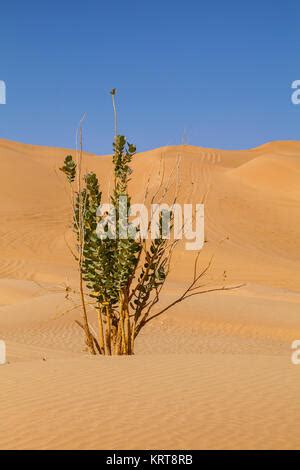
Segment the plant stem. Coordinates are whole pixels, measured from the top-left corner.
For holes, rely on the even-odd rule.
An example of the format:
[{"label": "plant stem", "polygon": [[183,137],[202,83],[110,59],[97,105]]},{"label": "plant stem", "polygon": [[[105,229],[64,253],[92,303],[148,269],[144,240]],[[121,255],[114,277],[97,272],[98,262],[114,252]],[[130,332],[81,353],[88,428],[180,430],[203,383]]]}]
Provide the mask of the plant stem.
[{"label": "plant stem", "polygon": [[114,130],[115,138],[116,138],[118,130],[117,129],[117,113],[115,101],[115,94],[110,95],[112,96],[112,102],[114,113]]},{"label": "plant stem", "polygon": [[103,328],[102,313],[101,308],[100,306],[98,309],[98,318],[99,336],[99,343],[102,356],[103,355],[105,355],[104,335]]},{"label": "plant stem", "polygon": [[91,353],[91,354],[96,355],[93,338],[90,331],[88,321],[87,313],[84,295],[83,289],[83,285],[82,272],[80,268],[80,294],[83,311],[84,329],[86,336],[86,343]]},{"label": "plant stem", "polygon": [[84,245],[84,233],[83,214],[85,209],[84,204],[82,199],[81,182],[81,170],[83,154],[82,123],[85,117],[84,115],[80,122],[79,135],[79,139],[80,149],[78,161],[78,176],[77,174],[78,182],[79,211],[78,227],[79,229],[79,255],[78,262],[79,268],[80,288],[80,292],[81,300],[83,311],[84,329],[86,334],[86,342],[91,354],[96,355],[93,338],[91,334],[88,322],[87,310],[86,307],[83,289],[83,272],[82,265]]},{"label": "plant stem", "polygon": [[109,307],[107,304],[105,308],[106,312],[106,350],[108,355],[110,355],[112,354],[111,347],[111,318],[110,314]]}]

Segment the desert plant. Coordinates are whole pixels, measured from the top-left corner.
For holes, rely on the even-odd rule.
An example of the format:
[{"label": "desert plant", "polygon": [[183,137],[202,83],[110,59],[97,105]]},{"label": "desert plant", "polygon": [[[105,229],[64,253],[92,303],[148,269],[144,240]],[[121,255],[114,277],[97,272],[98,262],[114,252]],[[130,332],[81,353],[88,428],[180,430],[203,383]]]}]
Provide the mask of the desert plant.
[{"label": "desert plant", "polygon": [[[117,134],[117,123],[115,101],[115,89],[111,91],[115,117],[115,135],[113,145],[113,155],[114,185],[110,203],[114,209],[115,225],[116,230],[113,234],[109,225],[103,224],[103,237],[96,233],[98,224],[105,221],[106,214],[98,213],[102,197],[99,182],[95,173],[91,172],[81,177],[82,150],[82,130],[80,126],[80,152],[76,163],[70,155],[66,157],[61,169],[66,176],[71,187],[73,210],[73,227],[77,241],[77,259],[80,278],[80,291],[84,322],[76,321],[84,331],[86,343],[91,354],[112,355],[134,355],[135,340],[143,328],[151,321],[164,313],[176,304],[192,296],[216,290],[225,290],[238,287],[222,287],[203,290],[203,286],[198,283],[209,269],[211,262],[199,272],[198,268],[199,252],[194,263],[194,275],[190,284],[182,294],[169,305],[153,313],[153,307],[159,302],[161,291],[168,277],[172,255],[178,240],[171,240],[164,236],[162,228],[162,214],[159,218],[159,227],[156,238],[148,242],[139,235],[130,235],[130,224],[124,227],[124,218],[120,215],[123,210],[128,214],[132,205],[128,189],[131,172],[130,164],[136,151],[135,146],[128,143],[125,137]],[[88,296],[93,299],[93,303],[98,319],[98,339],[92,332],[88,322],[84,286],[88,289]],[[168,215],[171,227],[173,223],[173,215],[171,211]],[[128,234],[127,238],[119,236],[124,231]],[[162,188],[162,195],[166,194],[166,188]]]}]

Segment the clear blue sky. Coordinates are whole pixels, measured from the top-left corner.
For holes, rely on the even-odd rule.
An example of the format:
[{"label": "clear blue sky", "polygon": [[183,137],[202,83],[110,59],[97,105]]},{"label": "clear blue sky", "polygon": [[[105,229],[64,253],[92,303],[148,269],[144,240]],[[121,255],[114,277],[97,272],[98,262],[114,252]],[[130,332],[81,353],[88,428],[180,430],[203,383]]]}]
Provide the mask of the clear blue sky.
[{"label": "clear blue sky", "polygon": [[12,1],[0,2],[0,80],[5,80],[7,87],[7,105],[0,105],[0,137],[29,143],[58,146],[74,147],[76,125],[84,112],[88,113],[85,129],[85,145],[88,150],[99,153],[110,152],[113,132],[113,119],[109,89],[116,87],[119,93],[118,99],[120,130],[142,150],[165,145],[181,144],[182,140],[191,144],[230,149],[252,147],[270,140],[289,139],[300,140],[300,108],[291,104],[291,82],[300,78],[300,0],[254,0],[250,1],[226,0],[205,1],[197,0],[152,0],[148,2],[127,0],[104,1],[98,0],[62,1]]}]

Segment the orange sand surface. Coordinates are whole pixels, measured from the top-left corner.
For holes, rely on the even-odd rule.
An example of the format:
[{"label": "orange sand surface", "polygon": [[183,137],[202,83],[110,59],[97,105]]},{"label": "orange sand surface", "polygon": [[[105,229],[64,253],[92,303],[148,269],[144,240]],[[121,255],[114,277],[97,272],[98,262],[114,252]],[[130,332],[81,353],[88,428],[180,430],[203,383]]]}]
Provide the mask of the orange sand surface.
[{"label": "orange sand surface", "polygon": [[[67,246],[71,239],[69,197],[63,176],[58,170],[70,150],[26,145],[0,139],[0,338],[7,342],[8,364],[0,367],[0,449],[221,449],[263,449],[300,448],[300,367],[291,364],[291,343],[300,336],[300,142],[273,142],[254,149],[239,151],[226,151],[188,146],[165,147],[136,155],[132,165],[134,170],[131,188],[135,202],[143,202],[145,186],[154,191],[159,183],[159,170],[163,162],[166,180],[174,178],[174,168],[179,167],[179,203],[198,203],[205,199],[205,245],[200,258],[204,267],[213,254],[215,259],[205,279],[207,287],[242,284],[246,286],[236,290],[211,293],[191,298],[151,323],[138,338],[135,357],[91,357],[86,354],[80,328],[73,321],[80,316],[76,267]],[[191,279],[195,252],[186,252],[181,243],[175,256],[169,281],[164,289],[161,302],[165,304],[183,291]],[[112,184],[111,157],[85,154],[83,167],[98,173],[105,199]],[[89,319],[96,330],[96,320],[91,310]],[[66,286],[74,291],[66,298]]]}]

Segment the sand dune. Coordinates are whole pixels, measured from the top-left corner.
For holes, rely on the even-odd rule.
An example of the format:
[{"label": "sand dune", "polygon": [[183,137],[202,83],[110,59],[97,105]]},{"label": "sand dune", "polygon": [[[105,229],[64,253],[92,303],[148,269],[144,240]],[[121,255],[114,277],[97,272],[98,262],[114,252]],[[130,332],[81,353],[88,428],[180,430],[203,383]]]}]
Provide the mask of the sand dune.
[{"label": "sand dune", "polygon": [[300,170],[300,158],[292,156],[280,156],[269,154],[271,155],[264,155],[250,161],[231,171],[231,176],[239,179],[243,182],[259,189],[273,191],[276,189],[277,196],[284,198],[299,198]]},{"label": "sand dune", "polygon": [[[214,263],[205,280],[209,286],[243,283],[246,287],[230,292],[212,293],[192,299],[156,321],[139,337],[135,358],[96,359],[86,356],[80,331],[74,321],[80,313],[77,291],[77,271],[66,244],[71,235],[68,192],[59,170],[65,156],[73,150],[33,146],[0,140],[0,339],[7,340],[9,364],[0,367],[0,448],[170,448],[300,448],[300,435],[295,424],[300,417],[300,368],[291,364],[291,341],[300,338],[300,191],[300,142],[273,142],[254,149],[239,151],[227,151],[189,146],[165,147],[136,155],[133,162],[134,174],[131,186],[135,201],[142,202],[147,183],[151,194],[160,182],[159,170],[164,166],[166,181],[171,180],[171,199],[178,162],[179,202],[201,202],[205,196],[205,247],[201,256],[204,265],[214,253]],[[184,251],[182,245],[176,254],[170,279],[162,298],[162,304],[173,298],[189,281],[195,253]],[[111,183],[111,157],[85,154],[84,167],[97,171],[105,199]],[[96,326],[96,320],[90,311],[90,322]],[[66,286],[72,290],[66,297]]]}]

